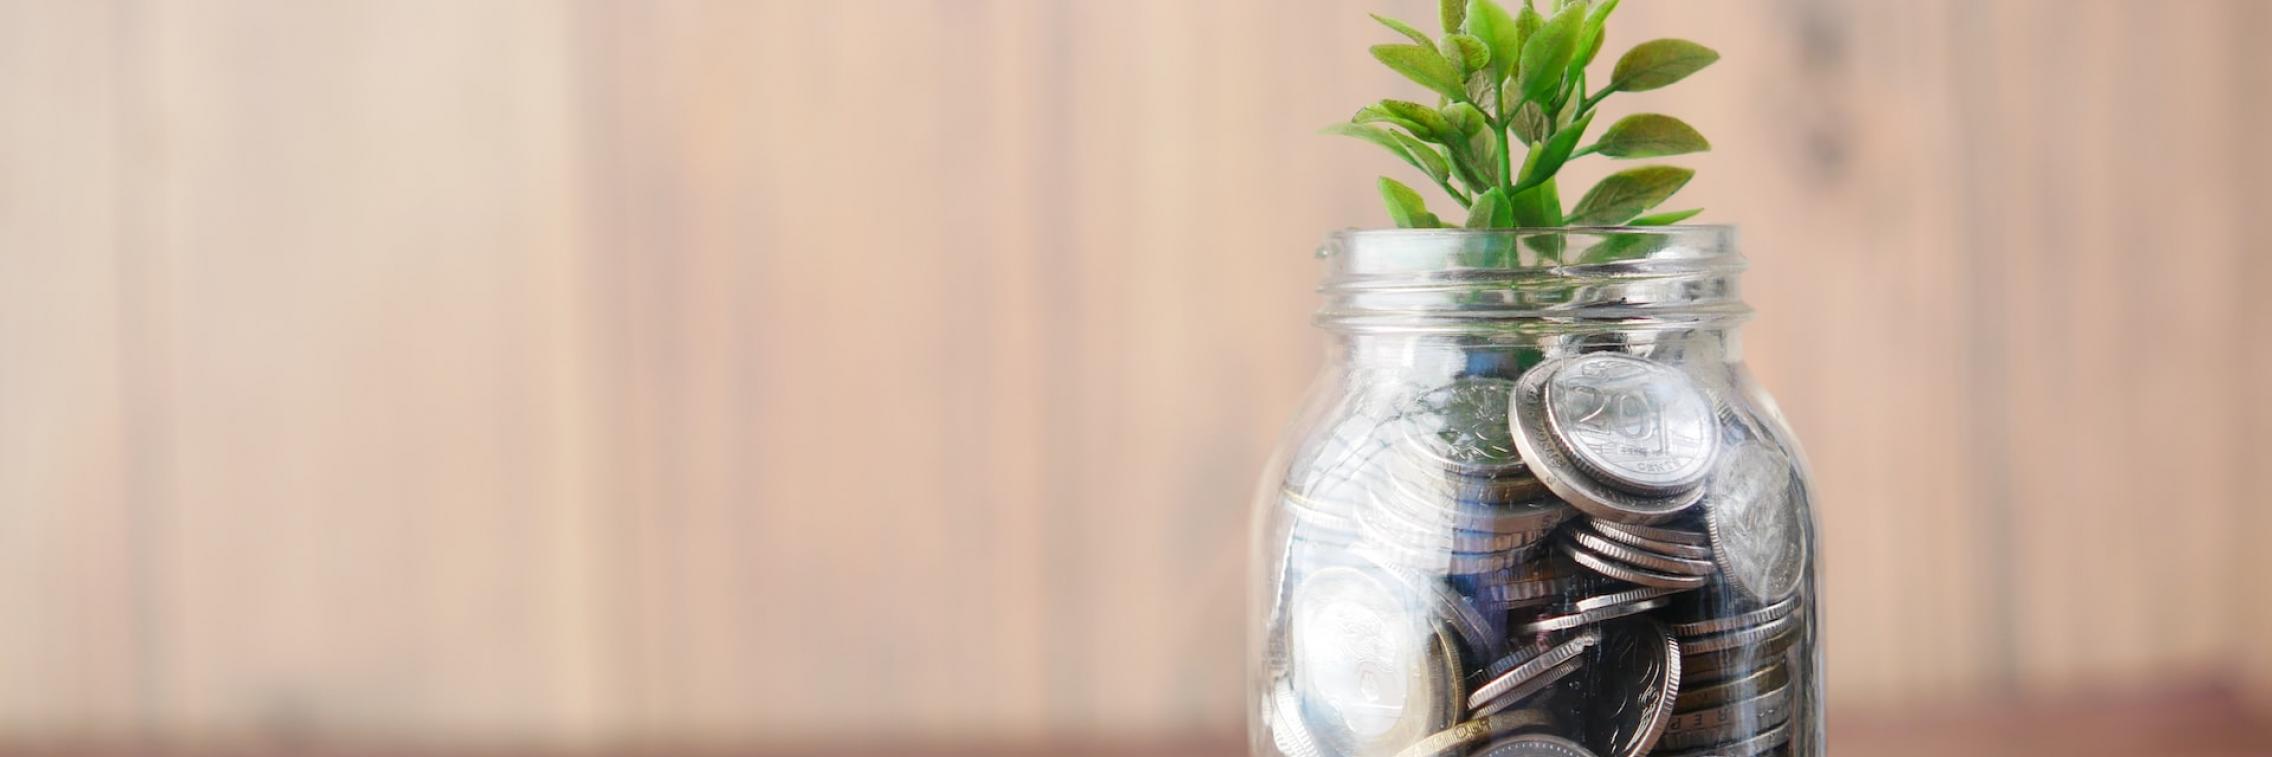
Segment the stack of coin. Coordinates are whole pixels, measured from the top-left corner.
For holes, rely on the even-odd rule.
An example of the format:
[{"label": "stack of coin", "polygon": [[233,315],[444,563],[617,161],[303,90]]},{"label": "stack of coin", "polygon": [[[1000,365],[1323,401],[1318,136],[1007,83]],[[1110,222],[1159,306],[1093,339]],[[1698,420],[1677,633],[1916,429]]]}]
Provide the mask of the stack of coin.
[{"label": "stack of coin", "polygon": [[[1682,684],[1673,719],[1658,747],[1662,753],[1755,754],[1783,745],[1788,739],[1787,725],[1797,705],[1788,654],[1800,637],[1796,596],[1763,608],[1743,611],[1744,602],[1721,592],[1706,592],[1688,596],[1668,613],[1678,619],[1669,626],[1682,645]],[[1780,733],[1779,740],[1758,738]]]},{"label": "stack of coin", "polygon": [[1788,457],[1732,416],[1688,374],[1628,354],[1592,353],[1539,364],[1516,381],[1464,376],[1338,426],[1328,463],[1306,468],[1282,496],[1304,559],[1289,551],[1281,624],[1271,625],[1272,683],[1263,713],[1278,752],[1291,757],[1358,755],[1369,757],[1642,757],[1646,755],[1761,755],[1791,749],[1794,714],[1805,706],[1793,649],[1805,635],[1803,491]]},{"label": "stack of coin", "polygon": [[1501,573],[1534,556],[1554,527],[1572,515],[1569,506],[1552,498],[1516,452],[1506,420],[1512,381],[1468,376],[1409,399],[1384,428],[1392,441],[1369,480],[1371,488],[1356,518],[1373,551],[1383,561],[1420,571],[1467,576]]},{"label": "stack of coin", "polygon": [[1633,537],[1626,532],[1604,527],[1600,519],[1589,519],[1563,531],[1560,546],[1572,560],[1607,577],[1643,586],[1679,590],[1702,588],[1717,570],[1706,547],[1665,542],[1660,543]]}]

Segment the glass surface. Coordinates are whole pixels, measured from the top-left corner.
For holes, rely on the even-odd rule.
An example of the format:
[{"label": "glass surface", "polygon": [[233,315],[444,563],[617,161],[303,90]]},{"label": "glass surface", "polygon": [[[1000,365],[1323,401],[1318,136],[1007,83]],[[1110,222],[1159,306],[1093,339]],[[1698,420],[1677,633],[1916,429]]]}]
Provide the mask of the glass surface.
[{"label": "glass surface", "polygon": [[1805,463],[1782,417],[1745,369],[1737,326],[1750,315],[1737,286],[1744,264],[1723,226],[1536,232],[1390,231],[1338,233],[1320,251],[1328,270],[1318,324],[1331,335],[1331,359],[1261,484],[1256,507],[1250,660],[1251,752],[1292,757],[1399,755],[1820,755],[1824,752],[1813,518]]}]

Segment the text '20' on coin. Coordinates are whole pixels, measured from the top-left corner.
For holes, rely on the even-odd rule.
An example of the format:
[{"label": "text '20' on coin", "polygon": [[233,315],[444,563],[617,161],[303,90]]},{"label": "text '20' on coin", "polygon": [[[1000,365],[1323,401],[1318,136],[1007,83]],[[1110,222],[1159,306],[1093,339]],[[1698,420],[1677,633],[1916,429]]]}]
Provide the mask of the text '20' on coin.
[{"label": "text '20' on coin", "polygon": [[[1693,506],[1703,495],[1702,487],[1691,481],[1709,470],[1718,448],[1717,416],[1709,412],[1709,399],[1685,374],[1627,356],[1597,353],[1546,363],[1526,373],[1517,383],[1510,403],[1512,432],[1516,447],[1530,464],[1530,472],[1557,495],[1592,517],[1621,523],[1646,524],[1664,521]],[[1650,368],[1637,379],[1630,377],[1596,386],[1580,379],[1573,388],[1556,384],[1565,375],[1607,361],[1620,368],[1634,362]],[[1562,387],[1563,413],[1556,412],[1549,390]],[[1691,412],[1696,401],[1704,403],[1701,413]],[[1564,426],[1583,429],[1583,433],[1564,431]],[[1661,417],[1664,410],[1673,410],[1673,418]]]},{"label": "text '20' on coin", "polygon": [[1711,399],[1694,380],[1678,369],[1620,353],[1594,353],[1570,359],[1547,378],[1544,395],[1547,424],[1572,460],[1596,479],[1633,493],[1648,496],[1665,496],[1688,490],[1701,483],[1710,468],[1720,435],[1718,414]]}]

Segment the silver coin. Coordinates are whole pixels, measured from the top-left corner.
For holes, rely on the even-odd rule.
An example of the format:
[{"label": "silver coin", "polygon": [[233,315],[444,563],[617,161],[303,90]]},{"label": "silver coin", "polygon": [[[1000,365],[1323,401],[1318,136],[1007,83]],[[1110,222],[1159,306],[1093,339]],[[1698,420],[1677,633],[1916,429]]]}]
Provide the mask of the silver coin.
[{"label": "silver coin", "polygon": [[1289,603],[1291,677],[1301,698],[1310,734],[1330,754],[1380,755],[1441,729],[1457,717],[1457,680],[1457,660],[1441,630],[1425,624],[1427,600],[1415,593],[1408,583],[1379,569],[1349,566],[1321,569],[1298,585]]},{"label": "silver coin", "polygon": [[1416,462],[1407,456],[1398,455],[1390,457],[1380,468],[1380,474],[1391,481],[1401,494],[1443,499],[1477,505],[1510,505],[1544,498],[1550,493],[1543,483],[1527,472],[1493,477],[1466,475],[1429,467],[1425,461]]},{"label": "silver coin", "polygon": [[1599,632],[1592,629],[1585,629],[1568,639],[1552,644],[1538,644],[1510,655],[1496,663],[1488,670],[1486,680],[1471,693],[1468,699],[1468,706],[1479,711],[1495,700],[1536,679],[1547,671],[1571,661],[1600,642]]},{"label": "silver coin", "polygon": [[1772,604],[1794,596],[1802,582],[1808,558],[1803,519],[1792,494],[1798,485],[1787,457],[1770,447],[1756,442],[1742,444],[1730,451],[1712,479],[1705,503],[1706,524],[1715,557],[1727,582],[1750,600],[1762,605]]},{"label": "silver coin", "polygon": [[1579,612],[1624,605],[1677,594],[1680,590],[1651,587],[1638,587],[1584,598],[1574,603],[1572,609]]},{"label": "silver coin", "polygon": [[1610,559],[1568,542],[1564,542],[1564,553],[1577,563],[1610,578],[1649,587],[1684,590],[1700,588],[1710,583],[1709,577],[1661,573],[1642,569]]},{"label": "silver coin", "polygon": [[1545,391],[1548,382],[1567,362],[1545,364],[1531,370],[1518,382],[1512,400],[1512,429],[1517,449],[1531,464],[1530,472],[1558,496],[1590,516],[1616,522],[1646,524],[1666,520],[1696,504],[1703,495],[1702,486],[1663,496],[1638,495],[1609,485],[1592,477],[1566,452],[1548,424]]},{"label": "silver coin", "polygon": [[1463,377],[1416,397],[1397,420],[1403,439],[1402,450],[1435,464],[1438,468],[1479,476],[1503,476],[1520,472],[1526,465],[1514,447],[1506,420],[1513,381],[1481,377]]},{"label": "silver coin", "polygon": [[1573,659],[1556,666],[1502,694],[1472,713],[1476,716],[1487,716],[1506,710],[1530,700],[1535,696],[1569,677],[1583,666],[1583,660]]},{"label": "silver coin", "polygon": [[1531,532],[1551,528],[1576,514],[1567,504],[1550,498],[1500,504],[1462,500],[1442,491],[1420,491],[1391,477],[1383,482],[1377,502],[1411,523],[1426,527],[1444,527],[1504,533]]},{"label": "silver coin", "polygon": [[1568,613],[1543,616],[1518,626],[1518,633],[1532,634],[1571,629],[1638,614],[1663,607],[1670,603],[1668,598],[1659,597],[1624,604]]},{"label": "silver coin", "polygon": [[1470,753],[1470,757],[1596,757],[1593,753],[1577,743],[1555,736],[1544,734],[1529,734],[1496,741]]},{"label": "silver coin", "polygon": [[1659,622],[1645,617],[1629,617],[1603,623],[1597,656],[1582,675],[1582,695],[1573,705],[1576,709],[1574,739],[1604,757],[1640,757],[1654,748],[1670,720],[1681,681],[1680,645]]},{"label": "silver coin", "polygon": [[1465,648],[1479,659],[1490,659],[1504,650],[1505,638],[1502,625],[1494,624],[1459,593],[1441,581],[1425,577],[1418,577],[1428,588],[1435,613],[1445,620],[1465,644]]},{"label": "silver coin", "polygon": [[1713,684],[1690,687],[1685,682],[1675,707],[1676,715],[1720,706],[1736,701],[1755,697],[1762,693],[1787,685],[1791,680],[1790,666],[1780,663],[1776,663],[1741,677]]},{"label": "silver coin", "polygon": [[1269,722],[1272,742],[1285,757],[1325,757],[1325,754],[1309,731],[1302,712],[1299,697],[1288,682],[1281,680],[1274,686],[1270,695]]},{"label": "silver coin", "polygon": [[1566,453],[1587,473],[1606,484],[1643,496],[1668,496],[1696,488],[1709,472],[1720,437],[1719,417],[1716,405],[1693,378],[1675,368],[1633,356],[1614,353],[1593,353],[1571,358],[1552,372],[1543,388],[1548,425]]},{"label": "silver coin", "polygon": [[1595,519],[1588,519],[1585,526],[1592,534],[1635,548],[1673,557],[1708,560],[1712,556],[1709,547],[1648,539],[1623,531],[1602,526],[1603,522]]},{"label": "silver coin", "polygon": [[1544,714],[1529,709],[1474,718],[1427,736],[1396,753],[1396,757],[1449,757],[1463,754],[1474,745],[1519,732],[1548,726],[1552,721]]},{"label": "silver coin", "polygon": [[1602,520],[1594,520],[1590,524],[1600,530],[1618,532],[1654,542],[1665,542],[1696,546],[1705,546],[1709,544],[1708,535],[1703,532]]},{"label": "silver coin", "polygon": [[1713,635],[1683,638],[1686,654],[1701,655],[1736,650],[1763,645],[1769,641],[1793,632],[1796,628],[1796,618],[1786,615],[1757,626]]},{"label": "silver coin", "polygon": [[1633,566],[1670,574],[1707,577],[1718,571],[1717,565],[1708,560],[1698,560],[1660,555],[1641,550],[1600,536],[1587,530],[1575,529],[1568,532],[1571,540],[1589,552]]},{"label": "silver coin", "polygon": [[1697,637],[1754,627],[1788,616],[1796,609],[1798,601],[1796,596],[1760,609],[1725,617],[1674,623],[1670,625],[1676,636],[1684,638]]},{"label": "silver coin", "polygon": [[1521,578],[1503,581],[1493,578],[1481,578],[1474,593],[1474,600],[1479,608],[1490,610],[1505,610],[1549,603],[1583,590],[1594,579],[1582,573],[1565,571],[1558,568],[1517,566],[1509,571],[1529,571]]},{"label": "silver coin", "polygon": [[1688,751],[1658,751],[1658,757],[1753,757],[1767,753],[1790,742],[1792,734],[1788,722],[1782,725],[1775,726],[1755,736],[1736,741]]},{"label": "silver coin", "polygon": [[1752,698],[1715,707],[1675,715],[1669,722],[1659,744],[1665,749],[1687,749],[1737,741],[1787,723],[1791,715],[1791,688],[1786,685]]},{"label": "silver coin", "polygon": [[1749,675],[1768,665],[1782,663],[1786,654],[1803,636],[1803,629],[1794,625],[1766,637],[1732,638],[1716,641],[1717,636],[1684,641],[1684,647],[1693,646],[1703,650],[1689,654],[1684,664],[1689,669],[1688,684],[1701,685],[1734,679]]}]

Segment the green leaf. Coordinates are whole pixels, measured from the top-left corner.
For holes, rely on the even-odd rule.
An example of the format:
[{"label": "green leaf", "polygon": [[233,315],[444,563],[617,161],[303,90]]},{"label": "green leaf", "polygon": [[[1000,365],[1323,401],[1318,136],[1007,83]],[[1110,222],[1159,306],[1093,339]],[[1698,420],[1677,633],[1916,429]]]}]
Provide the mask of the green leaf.
[{"label": "green leaf", "polygon": [[1380,45],[1370,48],[1373,56],[1387,66],[1417,83],[1455,100],[1464,99],[1465,93],[1460,72],[1452,62],[1444,58],[1433,46],[1413,45]]},{"label": "green leaf", "polygon": [[1461,31],[1464,27],[1466,12],[1466,0],[1441,0],[1440,7],[1440,14],[1443,28],[1446,34]]},{"label": "green leaf", "polygon": [[1432,46],[1436,43],[1430,36],[1407,24],[1398,20],[1378,14],[1370,14],[1375,21],[1405,36],[1420,45]]},{"label": "green leaf", "polygon": [[1461,135],[1471,137],[1485,131],[1490,125],[1489,117],[1474,105],[1462,102],[1446,106],[1440,112],[1445,121]]},{"label": "green leaf", "polygon": [[1390,136],[1398,141],[1417,163],[1417,167],[1424,171],[1436,182],[1443,183],[1449,178],[1450,170],[1445,158],[1436,148],[1413,137],[1398,132],[1390,132]]},{"label": "green leaf", "polygon": [[1719,60],[1719,54],[1711,49],[1690,41],[1678,39],[1660,39],[1641,44],[1626,54],[1615,67],[1608,91],[1639,92],[1657,89],[1676,83]]},{"label": "green leaf", "polygon": [[1396,134],[1387,130],[1359,124],[1349,123],[1330,126],[1325,129],[1324,133],[1355,138],[1370,142],[1386,149],[1408,164],[1425,171],[1427,170],[1419,158],[1412,154],[1408,145],[1398,139]]},{"label": "green leaf", "polygon": [[1368,118],[1380,118],[1384,115],[1393,122],[1400,121],[1418,128],[1407,127],[1417,136],[1439,142],[1456,136],[1450,124],[1437,109],[1422,104],[1398,100],[1384,100],[1359,112],[1359,122],[1368,122]]},{"label": "green leaf", "polygon": [[1537,103],[1525,102],[1516,111],[1511,125],[1515,134],[1526,144],[1535,144],[1543,140],[1551,130],[1552,124],[1541,108]]},{"label": "green leaf", "polygon": [[1622,119],[1610,127],[1593,150],[1609,157],[1624,159],[1663,157],[1708,151],[1711,145],[1697,130],[1677,118],[1658,114],[1636,114]]},{"label": "green leaf", "polygon": [[1522,51],[1518,87],[1524,100],[1543,103],[1552,101],[1563,85],[1570,60],[1576,51],[1586,14],[1584,5],[1572,5],[1561,10],[1528,39]]},{"label": "green leaf", "polygon": [[[1602,263],[1641,259],[1671,246],[1676,237],[1672,235],[1653,233],[1615,233],[1602,236],[1601,241],[1580,255],[1578,260],[1571,262]],[[1641,225],[1636,221],[1633,225]]]},{"label": "green leaf", "polygon": [[1668,199],[1686,185],[1695,176],[1692,169],[1669,166],[1648,166],[1616,173],[1602,180],[1580,201],[1567,220],[1572,226],[1614,226],[1626,223]]},{"label": "green leaf", "polygon": [[1463,73],[1481,72],[1489,68],[1494,56],[1492,51],[1483,40],[1468,34],[1453,34],[1445,37],[1440,46],[1440,52],[1448,59],[1459,65]]},{"label": "green leaf", "polygon": [[1472,206],[1466,227],[1472,229],[1510,228],[1513,222],[1513,209],[1502,188],[1494,188],[1478,196]]},{"label": "green leaf", "polygon": [[1400,228],[1437,228],[1441,226],[1440,220],[1426,209],[1424,199],[1411,188],[1392,179],[1384,177],[1380,179],[1380,191],[1392,218]]},{"label": "green leaf", "polygon": [[1548,141],[1534,149],[1526,160],[1521,179],[1515,186],[1517,192],[1537,186],[1554,177],[1576,150],[1577,145],[1594,116],[1589,113],[1567,128],[1557,133]]},{"label": "green leaf", "polygon": [[1553,187],[1553,181],[1516,193],[1512,196],[1512,205],[1518,227],[1527,228],[1542,228],[1558,226],[1562,223],[1559,201]]},{"label": "green leaf", "polygon": [[1490,51],[1491,67],[1495,81],[1504,81],[1513,74],[1522,52],[1522,42],[1517,21],[1506,9],[1493,0],[1468,0],[1465,16],[1465,30],[1471,35],[1486,43]]},{"label": "green leaf", "polygon": [[1644,216],[1629,221],[1627,225],[1641,227],[1670,226],[1692,218],[1702,213],[1702,208],[1668,212]]},{"label": "green leaf", "polygon": [[1579,54],[1573,62],[1572,69],[1573,75],[1582,70],[1596,59],[1606,40],[1606,23],[1609,16],[1616,10],[1621,0],[1608,0],[1592,9],[1586,22]]}]

